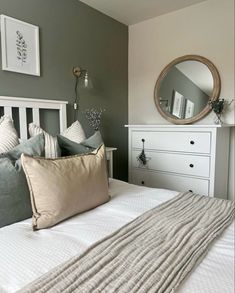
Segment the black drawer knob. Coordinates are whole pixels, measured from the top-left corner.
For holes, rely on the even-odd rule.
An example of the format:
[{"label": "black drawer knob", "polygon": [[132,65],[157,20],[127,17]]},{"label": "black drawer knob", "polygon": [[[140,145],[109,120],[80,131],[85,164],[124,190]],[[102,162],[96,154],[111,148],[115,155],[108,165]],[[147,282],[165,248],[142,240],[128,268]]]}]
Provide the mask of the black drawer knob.
[{"label": "black drawer knob", "polygon": [[190,189],[189,192],[193,192],[194,191]]},{"label": "black drawer knob", "polygon": [[141,181],[141,184],[144,185],[146,183],[143,181]]},{"label": "black drawer knob", "polygon": [[145,139],[140,140],[144,143],[145,141]]},{"label": "black drawer knob", "polygon": [[192,168],[195,166],[192,164],[188,165]]},{"label": "black drawer knob", "polygon": [[191,145],[194,145],[195,143],[192,139],[190,142]]}]

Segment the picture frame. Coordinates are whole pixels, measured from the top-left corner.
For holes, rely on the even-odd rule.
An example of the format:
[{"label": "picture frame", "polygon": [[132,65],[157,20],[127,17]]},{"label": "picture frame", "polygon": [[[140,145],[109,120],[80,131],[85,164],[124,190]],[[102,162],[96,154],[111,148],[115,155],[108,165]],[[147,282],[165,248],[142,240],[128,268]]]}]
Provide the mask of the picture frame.
[{"label": "picture frame", "polygon": [[168,99],[164,99],[160,97],[159,100],[160,100],[160,104],[163,110],[165,111],[169,111],[169,100]]},{"label": "picture frame", "polygon": [[184,115],[184,110],[185,100],[184,96],[177,91],[175,90],[173,90],[173,94],[172,107],[171,114],[176,117],[182,119]]},{"label": "picture frame", "polygon": [[193,102],[191,100],[187,99],[186,100],[185,112],[185,116],[186,120],[188,118],[192,118],[194,115],[194,110],[195,106]]},{"label": "picture frame", "polygon": [[2,14],[0,15],[1,29],[1,37],[2,59],[2,70],[10,71],[25,74],[40,76],[40,63],[39,40],[39,27],[22,21]]}]

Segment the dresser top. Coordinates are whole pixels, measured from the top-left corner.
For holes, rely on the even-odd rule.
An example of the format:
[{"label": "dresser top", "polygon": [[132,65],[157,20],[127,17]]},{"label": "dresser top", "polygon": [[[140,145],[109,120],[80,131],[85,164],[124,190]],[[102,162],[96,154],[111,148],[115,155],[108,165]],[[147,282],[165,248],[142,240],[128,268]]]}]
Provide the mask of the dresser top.
[{"label": "dresser top", "polygon": [[184,125],[168,124],[140,124],[138,125],[125,125],[125,127],[132,128],[190,128],[217,128],[230,127],[234,127],[235,125],[235,124],[224,124],[220,125],[214,124],[209,125],[197,124]]}]

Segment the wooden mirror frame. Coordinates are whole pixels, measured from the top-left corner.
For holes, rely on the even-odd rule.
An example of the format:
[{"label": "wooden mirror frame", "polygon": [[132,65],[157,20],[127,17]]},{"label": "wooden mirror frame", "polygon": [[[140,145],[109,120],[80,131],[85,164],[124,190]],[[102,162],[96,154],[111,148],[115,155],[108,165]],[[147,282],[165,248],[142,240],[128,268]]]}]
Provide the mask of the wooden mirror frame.
[{"label": "wooden mirror frame", "polygon": [[161,72],[156,82],[154,90],[154,98],[155,104],[158,110],[162,117],[163,117],[168,121],[175,124],[188,124],[193,123],[201,119],[207,115],[211,110],[210,106],[208,105],[200,112],[196,115],[190,118],[182,119],[178,119],[169,113],[167,113],[161,109],[160,98],[158,95],[160,88],[162,82],[165,77],[172,67],[181,62],[190,60],[191,61],[198,61],[206,65],[210,71],[212,75],[213,79],[213,88],[211,96],[208,98],[212,101],[216,100],[219,98],[221,87],[221,82],[218,70],[212,62],[206,58],[198,55],[184,55],[186,56],[179,57],[175,59],[166,66]]}]

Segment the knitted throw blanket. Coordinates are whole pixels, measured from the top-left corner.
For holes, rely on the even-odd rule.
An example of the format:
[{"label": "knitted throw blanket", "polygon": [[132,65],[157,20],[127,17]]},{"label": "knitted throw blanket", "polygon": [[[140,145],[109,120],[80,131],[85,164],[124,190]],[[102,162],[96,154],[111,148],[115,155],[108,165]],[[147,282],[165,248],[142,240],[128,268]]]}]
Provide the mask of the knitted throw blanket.
[{"label": "knitted throw blanket", "polygon": [[127,293],[174,292],[179,285],[204,256],[214,238],[218,236],[232,221],[234,216],[234,202],[202,196],[191,193],[183,193],[157,207],[150,210],[107,237],[91,246],[86,252],[73,258],[49,272],[19,291],[20,292],[49,292],[53,293],[60,292],[66,293],[73,292],[90,293],[105,292],[109,293],[116,292]]}]

